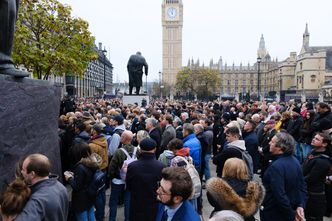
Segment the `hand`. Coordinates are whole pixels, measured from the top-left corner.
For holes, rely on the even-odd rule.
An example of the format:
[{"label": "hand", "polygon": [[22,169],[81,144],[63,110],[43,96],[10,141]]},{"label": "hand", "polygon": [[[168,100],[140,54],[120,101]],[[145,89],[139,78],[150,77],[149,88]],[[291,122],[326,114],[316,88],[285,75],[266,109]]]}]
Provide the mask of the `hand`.
[{"label": "hand", "polygon": [[301,221],[305,220],[304,211],[305,210],[301,207],[297,207],[296,211],[295,220],[296,221]]},{"label": "hand", "polygon": [[64,174],[66,182],[67,180],[68,182],[69,178],[73,177],[73,173],[69,171],[65,171]]}]

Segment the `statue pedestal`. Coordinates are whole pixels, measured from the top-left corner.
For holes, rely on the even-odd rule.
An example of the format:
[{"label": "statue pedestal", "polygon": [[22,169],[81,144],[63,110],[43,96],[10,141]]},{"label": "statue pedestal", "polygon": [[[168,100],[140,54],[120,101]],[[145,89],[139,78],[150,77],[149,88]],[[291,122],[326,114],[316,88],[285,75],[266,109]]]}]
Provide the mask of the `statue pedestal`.
[{"label": "statue pedestal", "polygon": [[142,106],[142,100],[145,99],[147,104],[149,104],[149,96],[146,94],[143,94],[139,95],[124,95],[122,99],[124,105],[132,104],[136,103],[140,106]]},{"label": "statue pedestal", "polygon": [[58,120],[60,105],[60,94],[61,88],[50,84],[48,81],[37,80],[26,78],[13,78],[15,77],[0,74],[0,117],[1,121],[0,128],[0,190],[3,190],[3,186],[4,182],[9,182],[14,179],[15,165],[23,156],[34,153],[41,153],[47,156],[50,160],[52,164],[52,172],[58,174],[61,180],[61,166],[59,142],[58,129]]}]

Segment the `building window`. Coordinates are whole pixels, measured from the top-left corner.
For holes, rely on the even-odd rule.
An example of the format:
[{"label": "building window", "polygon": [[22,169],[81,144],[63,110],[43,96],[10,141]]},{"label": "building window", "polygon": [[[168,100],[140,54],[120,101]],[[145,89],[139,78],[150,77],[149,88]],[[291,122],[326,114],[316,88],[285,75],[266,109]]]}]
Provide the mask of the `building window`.
[{"label": "building window", "polygon": [[316,75],[311,75],[311,82],[315,82],[316,78]]},{"label": "building window", "polygon": [[300,62],[300,70],[304,69],[303,68],[303,64],[304,63]]}]

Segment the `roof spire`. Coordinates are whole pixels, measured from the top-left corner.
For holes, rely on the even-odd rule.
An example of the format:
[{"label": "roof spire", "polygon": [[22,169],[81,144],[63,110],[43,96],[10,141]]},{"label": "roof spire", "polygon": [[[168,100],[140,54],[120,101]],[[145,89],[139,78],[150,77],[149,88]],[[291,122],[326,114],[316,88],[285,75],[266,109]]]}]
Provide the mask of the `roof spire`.
[{"label": "roof spire", "polygon": [[305,30],[304,35],[308,36],[309,35],[308,28],[308,23],[306,23],[306,27]]},{"label": "roof spire", "polygon": [[301,51],[301,54],[308,50],[309,46],[309,41],[310,35],[308,29],[308,24],[306,23],[305,33],[304,31],[303,36],[303,43]]},{"label": "roof spire", "polygon": [[262,33],[259,44],[259,49],[263,49],[264,51],[265,47],[265,41]]},{"label": "roof spire", "polygon": [[261,58],[264,58],[267,53],[267,51],[265,47],[265,42],[263,34],[261,34],[260,42],[259,43],[259,47],[257,51],[257,56]]}]

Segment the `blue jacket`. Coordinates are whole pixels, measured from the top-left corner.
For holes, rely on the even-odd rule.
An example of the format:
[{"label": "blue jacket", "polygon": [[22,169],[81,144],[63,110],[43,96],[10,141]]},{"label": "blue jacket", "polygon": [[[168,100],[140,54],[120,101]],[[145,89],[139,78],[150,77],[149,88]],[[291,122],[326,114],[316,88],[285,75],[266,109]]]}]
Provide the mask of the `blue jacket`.
[{"label": "blue jacket", "polygon": [[190,155],[192,158],[196,167],[199,167],[201,164],[201,145],[199,140],[197,139],[195,134],[191,134],[189,135],[183,139],[183,143],[184,143],[183,147],[186,147],[190,149]]},{"label": "blue jacket", "polygon": [[263,180],[263,184],[266,190],[266,195],[263,202],[263,209],[260,214],[261,216],[261,220],[264,221],[268,220],[271,221],[294,221],[295,217],[295,211],[297,207],[305,208],[306,194],[306,186],[302,172],[302,169],[297,159],[293,156],[284,154],[276,157],[275,161],[269,166],[264,175]]},{"label": "blue jacket", "polygon": [[[199,216],[191,204],[188,200],[185,200],[181,206],[176,212],[173,217],[171,221],[199,221],[201,220]],[[161,204],[159,204],[159,206],[156,221],[161,221],[163,213],[165,209],[165,205]]]}]

